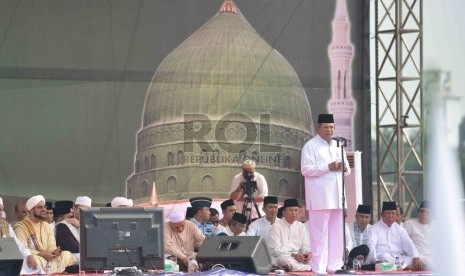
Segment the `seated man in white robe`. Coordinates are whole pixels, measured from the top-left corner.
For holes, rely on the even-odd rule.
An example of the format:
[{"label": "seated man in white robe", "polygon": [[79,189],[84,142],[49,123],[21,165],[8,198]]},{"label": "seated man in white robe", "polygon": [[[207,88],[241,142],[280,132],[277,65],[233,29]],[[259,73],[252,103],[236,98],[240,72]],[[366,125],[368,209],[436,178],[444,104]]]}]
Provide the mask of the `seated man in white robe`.
[{"label": "seated man in white robe", "polygon": [[310,261],[311,257],[310,239],[306,228],[302,222],[298,221],[299,211],[299,205],[297,199],[285,199],[283,207],[283,217],[281,220],[277,221],[271,226],[268,241],[268,245],[272,259],[274,265],[282,266],[291,271],[311,271],[311,265]]},{"label": "seated man in white robe", "polygon": [[423,201],[419,207],[418,212],[418,219],[410,219],[405,221],[403,225],[407,232],[409,236],[418,250],[422,261],[424,265],[423,270],[432,270],[432,259],[433,255],[432,248],[432,228],[433,230],[432,221],[431,210],[430,205],[428,201]]},{"label": "seated man in white robe", "polygon": [[45,198],[41,195],[37,195],[30,198],[26,203],[29,214],[26,218],[14,225],[14,231],[19,241],[28,249],[39,266],[45,271],[46,262],[49,262],[51,266],[51,273],[59,273],[64,272],[67,267],[76,265],[77,261],[71,254],[69,251],[63,251],[57,247],[55,237],[48,223],[45,221],[46,211]]},{"label": "seated man in white robe", "polygon": [[276,220],[280,220],[277,218],[278,206],[278,198],[275,196],[267,196],[264,198],[263,211],[265,212],[265,216],[258,219],[254,221],[250,224],[246,233],[247,236],[262,236],[266,240],[268,240],[269,232],[271,225],[275,223]]},{"label": "seated man in white robe", "polygon": [[164,249],[166,255],[175,256],[181,271],[187,271],[190,260],[196,258],[195,250],[198,250],[204,241],[205,237],[196,225],[190,221],[186,220],[184,212],[180,210],[172,210],[169,215],[167,221],[164,226]]},{"label": "seated man in white robe", "polygon": [[[25,248],[17,238],[10,224],[4,218],[0,218],[0,238],[12,238],[15,242],[24,260],[22,266],[21,275],[26,274],[43,274],[44,272],[37,263],[28,249]],[[3,204],[3,200],[0,196],[0,211],[3,212],[4,205]]]},{"label": "seated man in white robe", "polygon": [[382,219],[373,225],[371,232],[368,239],[369,253],[368,258],[369,262],[387,262],[394,263],[397,257],[401,262],[402,268],[408,268],[414,270],[422,270],[422,263],[418,251],[404,228],[395,222],[396,218],[396,202],[383,202],[382,211]]}]

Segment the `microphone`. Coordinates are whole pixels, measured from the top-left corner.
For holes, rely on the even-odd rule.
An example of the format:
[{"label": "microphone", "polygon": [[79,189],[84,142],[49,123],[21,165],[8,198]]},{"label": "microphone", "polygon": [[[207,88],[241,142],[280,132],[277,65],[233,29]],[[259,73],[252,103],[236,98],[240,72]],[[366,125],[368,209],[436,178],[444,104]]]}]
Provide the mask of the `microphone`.
[{"label": "microphone", "polygon": [[338,141],[349,142],[350,144],[351,140],[338,135],[338,136],[330,138],[333,140]]}]

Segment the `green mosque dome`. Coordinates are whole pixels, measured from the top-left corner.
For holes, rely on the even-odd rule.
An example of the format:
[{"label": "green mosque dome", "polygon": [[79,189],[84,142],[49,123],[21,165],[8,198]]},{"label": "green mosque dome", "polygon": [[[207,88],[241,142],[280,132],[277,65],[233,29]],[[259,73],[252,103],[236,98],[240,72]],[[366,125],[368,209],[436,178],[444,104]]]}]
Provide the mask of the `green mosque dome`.
[{"label": "green mosque dome", "polygon": [[183,114],[207,114],[212,121],[230,113],[239,113],[249,115],[254,121],[258,121],[259,114],[270,113],[271,124],[284,125],[308,132],[311,125],[310,107],[302,85],[295,71],[286,59],[274,49],[257,33],[240,13],[232,1],[226,1],[216,15],[167,56],[156,71],[147,96],[143,119],[143,127],[180,122],[183,118]]},{"label": "green mosque dome", "polygon": [[[137,149],[134,162],[134,172],[127,180],[127,195],[140,203],[149,198],[151,184],[156,182],[156,191],[161,201],[177,201],[200,195],[215,198],[227,198],[232,177],[241,171],[241,160],[250,157],[257,160],[257,171],[266,177],[270,195],[302,198],[304,193],[303,180],[300,171],[300,156],[302,147],[314,134],[310,106],[303,87],[296,72],[285,58],[269,45],[250,25],[231,0],[226,0],[217,14],[196,31],[166,57],[156,71],[149,87],[143,112],[142,128],[137,134]],[[196,130],[195,122],[208,126],[204,136],[197,140],[191,139]]]}]

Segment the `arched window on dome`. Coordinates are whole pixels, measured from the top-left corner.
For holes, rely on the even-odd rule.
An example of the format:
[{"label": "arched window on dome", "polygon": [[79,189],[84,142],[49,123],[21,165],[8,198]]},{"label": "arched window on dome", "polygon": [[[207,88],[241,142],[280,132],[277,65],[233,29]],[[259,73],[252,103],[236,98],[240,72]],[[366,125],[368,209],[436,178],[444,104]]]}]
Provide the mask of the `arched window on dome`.
[{"label": "arched window on dome", "polygon": [[144,170],[149,170],[150,168],[149,162],[149,158],[146,156],[144,159]]},{"label": "arched window on dome", "polygon": [[177,157],[178,158],[177,163],[179,165],[183,165],[184,163],[184,153],[181,149],[180,151],[179,149]]},{"label": "arched window on dome", "polygon": [[213,192],[214,190],[214,180],[212,176],[208,175],[207,175],[203,177],[202,182],[202,190],[205,192]]},{"label": "arched window on dome", "polygon": [[174,157],[172,152],[168,152],[167,157],[167,162],[168,166],[173,166],[174,164]]},{"label": "arched window on dome", "polygon": [[287,179],[283,178],[279,180],[279,191],[278,195],[281,196],[289,196],[289,184]]},{"label": "arched window on dome", "polygon": [[156,168],[156,156],[155,154],[151,154],[151,168]]},{"label": "arched window on dome", "polygon": [[175,193],[176,191],[177,181],[175,177],[174,176],[170,176],[167,181],[167,192],[170,193]]},{"label": "arched window on dome", "polygon": [[147,197],[148,195],[148,184],[146,180],[144,180],[141,185],[140,194],[139,193],[139,198]]}]

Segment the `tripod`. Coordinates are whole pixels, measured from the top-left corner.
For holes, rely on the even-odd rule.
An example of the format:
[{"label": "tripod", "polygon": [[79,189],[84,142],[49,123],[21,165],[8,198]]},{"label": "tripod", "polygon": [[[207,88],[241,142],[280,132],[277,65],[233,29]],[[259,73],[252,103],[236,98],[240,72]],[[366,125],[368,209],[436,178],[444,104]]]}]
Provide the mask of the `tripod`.
[{"label": "tripod", "polygon": [[342,218],[343,240],[343,258],[344,262],[343,267],[342,269],[336,271],[335,274],[356,274],[356,271],[352,269],[348,269],[347,267],[347,263],[348,257],[346,250],[346,244],[345,233],[346,235],[345,226],[346,222],[345,221],[345,216],[346,212],[345,207],[345,179],[344,172],[345,168],[344,147],[347,147],[347,144],[348,140],[342,137],[333,138],[337,143],[337,147],[340,147],[341,151],[341,162],[342,184]]},{"label": "tripod", "polygon": [[244,195],[248,195],[247,196],[244,200],[244,202],[242,210],[242,214],[246,216],[247,218],[247,230],[252,220],[252,207],[254,207],[257,213],[259,218],[261,218],[261,215],[257,204],[254,197],[253,196],[253,192],[257,189],[249,188],[251,185],[247,182],[245,187],[243,187],[243,193],[241,197],[242,199]]}]

